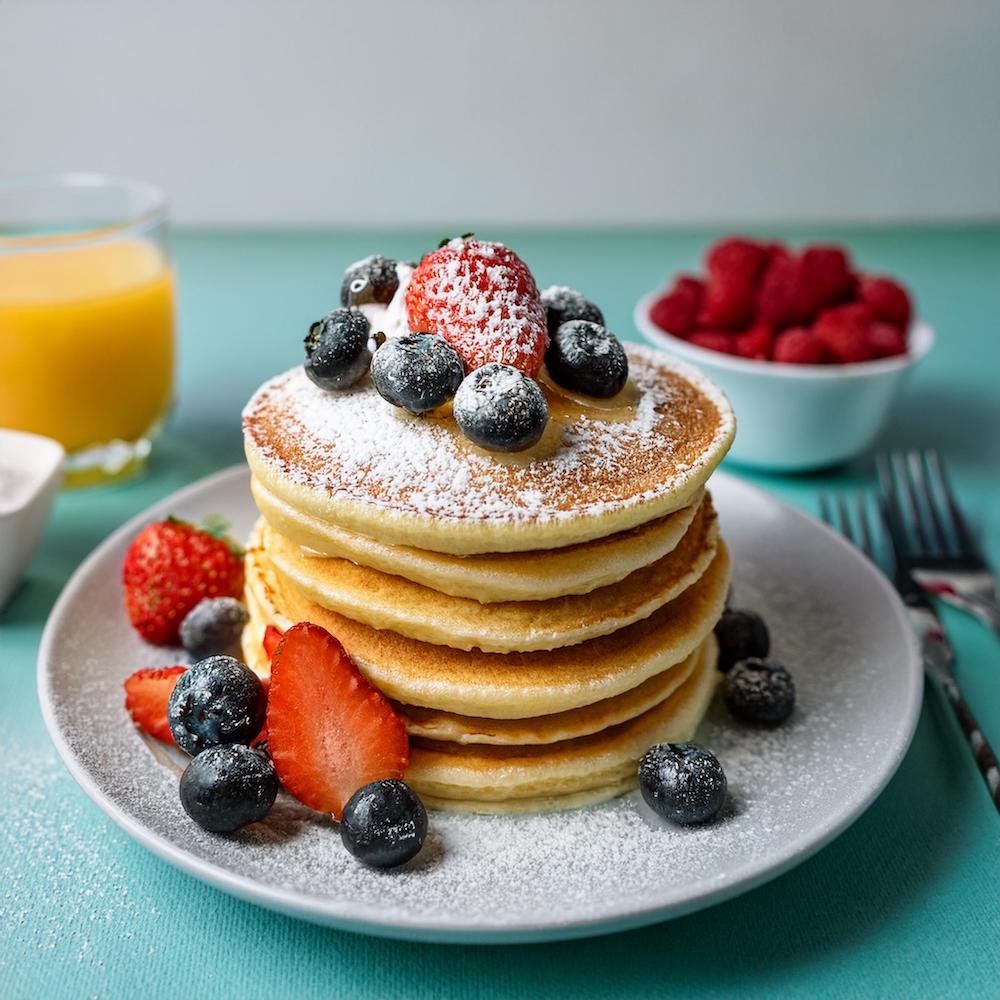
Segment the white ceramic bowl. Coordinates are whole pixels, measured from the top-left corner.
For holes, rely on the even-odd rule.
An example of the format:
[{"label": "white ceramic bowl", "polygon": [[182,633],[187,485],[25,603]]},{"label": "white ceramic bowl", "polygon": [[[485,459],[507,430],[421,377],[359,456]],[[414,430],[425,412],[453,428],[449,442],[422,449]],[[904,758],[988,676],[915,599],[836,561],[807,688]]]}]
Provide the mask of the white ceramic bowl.
[{"label": "white ceramic bowl", "polygon": [[8,429],[0,429],[0,610],[12,595],[40,541],[56,494],[62,481],[64,450],[55,440],[37,435]]},{"label": "white ceramic bowl", "polygon": [[831,365],[800,365],[751,360],[708,350],[664,332],[650,320],[650,308],[663,291],[653,291],[640,298],[634,310],[635,325],[649,342],[697,366],[726,392],[737,416],[737,434],[729,455],[732,460],[751,467],[775,471],[797,472],[827,467],[849,459],[869,447],[886,424],[894,400],[909,371],[929,352],[935,340],[932,328],[925,323],[914,323],[909,334],[908,354],[866,362]]}]

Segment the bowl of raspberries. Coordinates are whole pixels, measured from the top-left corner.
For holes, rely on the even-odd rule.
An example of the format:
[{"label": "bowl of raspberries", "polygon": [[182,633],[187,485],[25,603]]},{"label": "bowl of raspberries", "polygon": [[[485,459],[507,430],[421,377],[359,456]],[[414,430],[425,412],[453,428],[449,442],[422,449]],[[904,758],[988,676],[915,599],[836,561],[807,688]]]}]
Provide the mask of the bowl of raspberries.
[{"label": "bowl of raspberries", "polygon": [[669,288],[648,293],[635,305],[635,324],[649,341],[697,365],[726,391],[738,416],[739,430],[729,456],[747,466],[778,471],[803,471],[830,466],[851,458],[869,447],[887,422],[894,399],[908,371],[930,350],[935,336],[929,326],[915,320],[912,296],[897,279],[856,270],[842,246],[808,245],[799,248],[742,237],[727,237],[708,247],[702,276],[678,275]]}]

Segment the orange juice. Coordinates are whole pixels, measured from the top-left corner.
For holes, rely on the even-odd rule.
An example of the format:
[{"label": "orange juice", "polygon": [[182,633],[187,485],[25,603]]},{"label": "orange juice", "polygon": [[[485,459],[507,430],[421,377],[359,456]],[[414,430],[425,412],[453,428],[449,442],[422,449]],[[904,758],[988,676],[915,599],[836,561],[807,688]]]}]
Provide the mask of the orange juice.
[{"label": "orange juice", "polygon": [[169,408],[173,370],[174,280],[170,265],[158,247],[142,239],[123,239],[111,242],[46,250],[38,248],[0,256],[0,425],[54,437],[71,453],[117,441],[134,442],[144,437]]}]

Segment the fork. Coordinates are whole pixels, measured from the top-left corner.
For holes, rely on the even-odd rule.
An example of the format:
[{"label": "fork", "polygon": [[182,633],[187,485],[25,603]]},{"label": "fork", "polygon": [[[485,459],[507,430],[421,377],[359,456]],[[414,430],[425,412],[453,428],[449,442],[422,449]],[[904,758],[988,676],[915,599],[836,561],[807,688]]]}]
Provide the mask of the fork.
[{"label": "fork", "polygon": [[1000,607],[995,579],[969,531],[948,480],[940,457],[935,450],[913,451],[878,455],[877,464],[881,492],[886,502],[889,530],[895,535],[899,558],[923,589],[973,615],[1000,637]]},{"label": "fork", "polygon": [[[912,575],[904,562],[899,559],[888,516],[888,505],[884,497],[878,497],[878,509],[881,532],[892,569],[893,582],[902,599],[919,640],[925,672],[941,687],[965,737],[996,809],[1000,813],[1000,769],[995,752],[983,734],[975,717],[961,694],[953,669],[954,653],[931,601]],[[865,496],[860,491],[854,495],[854,515],[853,520],[844,494],[835,494],[833,503],[826,494],[819,494],[820,516],[828,525],[841,533],[878,566],[875,537],[870,527]]]}]

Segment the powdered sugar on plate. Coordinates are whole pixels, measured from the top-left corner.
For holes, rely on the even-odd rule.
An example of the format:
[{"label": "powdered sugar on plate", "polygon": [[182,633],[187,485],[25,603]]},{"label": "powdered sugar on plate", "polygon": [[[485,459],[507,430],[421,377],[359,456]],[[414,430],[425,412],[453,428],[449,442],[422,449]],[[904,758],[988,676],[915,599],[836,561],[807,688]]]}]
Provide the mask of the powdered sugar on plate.
[{"label": "powdered sugar on plate", "polygon": [[[886,582],[841,540],[752,488],[718,475],[711,487],[736,564],[736,603],[761,610],[772,629],[774,655],[794,672],[800,699],[790,723],[773,731],[739,726],[716,704],[697,737],[718,754],[727,773],[731,795],[722,817],[703,827],[681,828],[656,820],[634,794],[600,806],[547,815],[483,817],[431,812],[431,834],[421,854],[401,871],[367,870],[346,853],[332,822],[282,797],[268,819],[228,838],[196,828],[178,805],[176,767],[150,751],[131,726],[122,706],[121,682],[136,664],[170,663],[176,653],[143,646],[121,615],[118,570],[135,525],[128,525],[74,577],[49,622],[40,657],[42,703],[48,726],[66,762],[98,803],[145,844],[208,881],[270,906],[321,921],[375,932],[458,940],[533,939],[596,931],[680,913],[741,891],[813,852],[858,814],[891,776],[913,732],[921,691],[920,669],[902,611]],[[165,502],[146,516],[172,512],[195,520],[211,511],[226,511],[238,531],[248,530],[256,513],[249,498],[247,472],[242,469]]]}]

